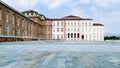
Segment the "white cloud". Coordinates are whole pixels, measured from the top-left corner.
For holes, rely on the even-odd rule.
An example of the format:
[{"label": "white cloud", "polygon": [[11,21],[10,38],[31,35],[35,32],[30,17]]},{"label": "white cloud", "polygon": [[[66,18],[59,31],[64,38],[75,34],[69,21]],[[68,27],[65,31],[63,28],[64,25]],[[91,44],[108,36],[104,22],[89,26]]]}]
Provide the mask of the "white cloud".
[{"label": "white cloud", "polygon": [[4,0],[4,2],[12,6],[17,8],[28,9],[32,8],[40,1],[38,0]]},{"label": "white cloud", "polygon": [[68,0],[41,0],[41,3],[46,4],[44,5],[48,6],[49,9],[55,9],[59,7],[68,2],[70,1]]},{"label": "white cloud", "polygon": [[87,17],[83,10],[82,11],[79,7],[79,9],[77,8],[73,8],[69,13],[70,15],[74,15],[82,17]]},{"label": "white cloud", "polygon": [[119,5],[120,5],[120,0],[95,0],[94,2],[98,5],[102,7],[108,8],[112,6]]},{"label": "white cloud", "polygon": [[80,3],[89,4],[90,2],[90,0],[79,0],[82,2]]}]

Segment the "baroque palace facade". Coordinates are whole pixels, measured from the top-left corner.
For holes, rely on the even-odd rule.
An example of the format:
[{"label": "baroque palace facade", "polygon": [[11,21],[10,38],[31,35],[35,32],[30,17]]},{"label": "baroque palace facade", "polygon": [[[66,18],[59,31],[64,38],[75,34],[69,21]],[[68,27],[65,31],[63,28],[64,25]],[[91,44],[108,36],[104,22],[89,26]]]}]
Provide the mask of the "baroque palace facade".
[{"label": "baroque palace facade", "polygon": [[12,41],[16,41],[33,40],[56,40],[73,41],[83,41],[81,40],[88,41],[104,41],[104,25],[103,25],[99,23],[95,23],[94,24],[93,19],[85,18],[81,18],[77,16],[74,16],[72,15],[61,18],[51,19],[52,18],[47,18],[43,15],[33,10],[30,10],[19,13],[21,12],[19,12],[15,9],[11,7],[5,3],[1,1],[0,2],[0,42]]}]

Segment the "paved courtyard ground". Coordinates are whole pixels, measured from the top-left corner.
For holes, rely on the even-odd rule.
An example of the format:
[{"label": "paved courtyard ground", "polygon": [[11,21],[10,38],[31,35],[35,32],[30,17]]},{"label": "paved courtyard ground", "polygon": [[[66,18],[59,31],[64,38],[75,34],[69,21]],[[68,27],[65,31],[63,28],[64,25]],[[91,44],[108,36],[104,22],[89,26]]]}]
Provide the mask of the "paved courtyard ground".
[{"label": "paved courtyard ground", "polygon": [[107,42],[61,42],[55,41],[57,42],[49,41],[28,41],[26,42],[16,42],[0,43],[0,68],[120,68],[120,42],[115,42],[111,41]]}]

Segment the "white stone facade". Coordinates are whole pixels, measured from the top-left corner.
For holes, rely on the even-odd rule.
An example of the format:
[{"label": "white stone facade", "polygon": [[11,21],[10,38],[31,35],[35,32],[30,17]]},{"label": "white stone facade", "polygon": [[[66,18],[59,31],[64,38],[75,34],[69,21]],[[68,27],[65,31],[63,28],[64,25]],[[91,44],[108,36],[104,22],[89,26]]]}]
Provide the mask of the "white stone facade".
[{"label": "white stone facade", "polygon": [[73,41],[104,41],[104,30],[103,25],[98,23],[94,23],[92,19],[86,19],[80,18],[76,16],[69,16],[59,19],[53,19],[52,24],[52,39],[54,40],[58,40]]}]

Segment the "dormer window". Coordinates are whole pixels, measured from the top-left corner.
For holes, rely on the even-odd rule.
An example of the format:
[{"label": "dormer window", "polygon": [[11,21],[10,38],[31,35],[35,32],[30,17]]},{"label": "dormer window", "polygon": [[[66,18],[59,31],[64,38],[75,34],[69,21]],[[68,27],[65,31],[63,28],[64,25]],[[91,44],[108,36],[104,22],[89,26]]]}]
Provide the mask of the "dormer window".
[{"label": "dormer window", "polygon": [[31,13],[29,13],[29,16],[31,16]]},{"label": "dormer window", "polygon": [[33,12],[30,14],[33,15]]},{"label": "dormer window", "polygon": [[46,18],[43,16],[41,16],[41,19],[44,20]]},{"label": "dormer window", "polygon": [[36,15],[36,13],[32,14],[35,15]]}]

